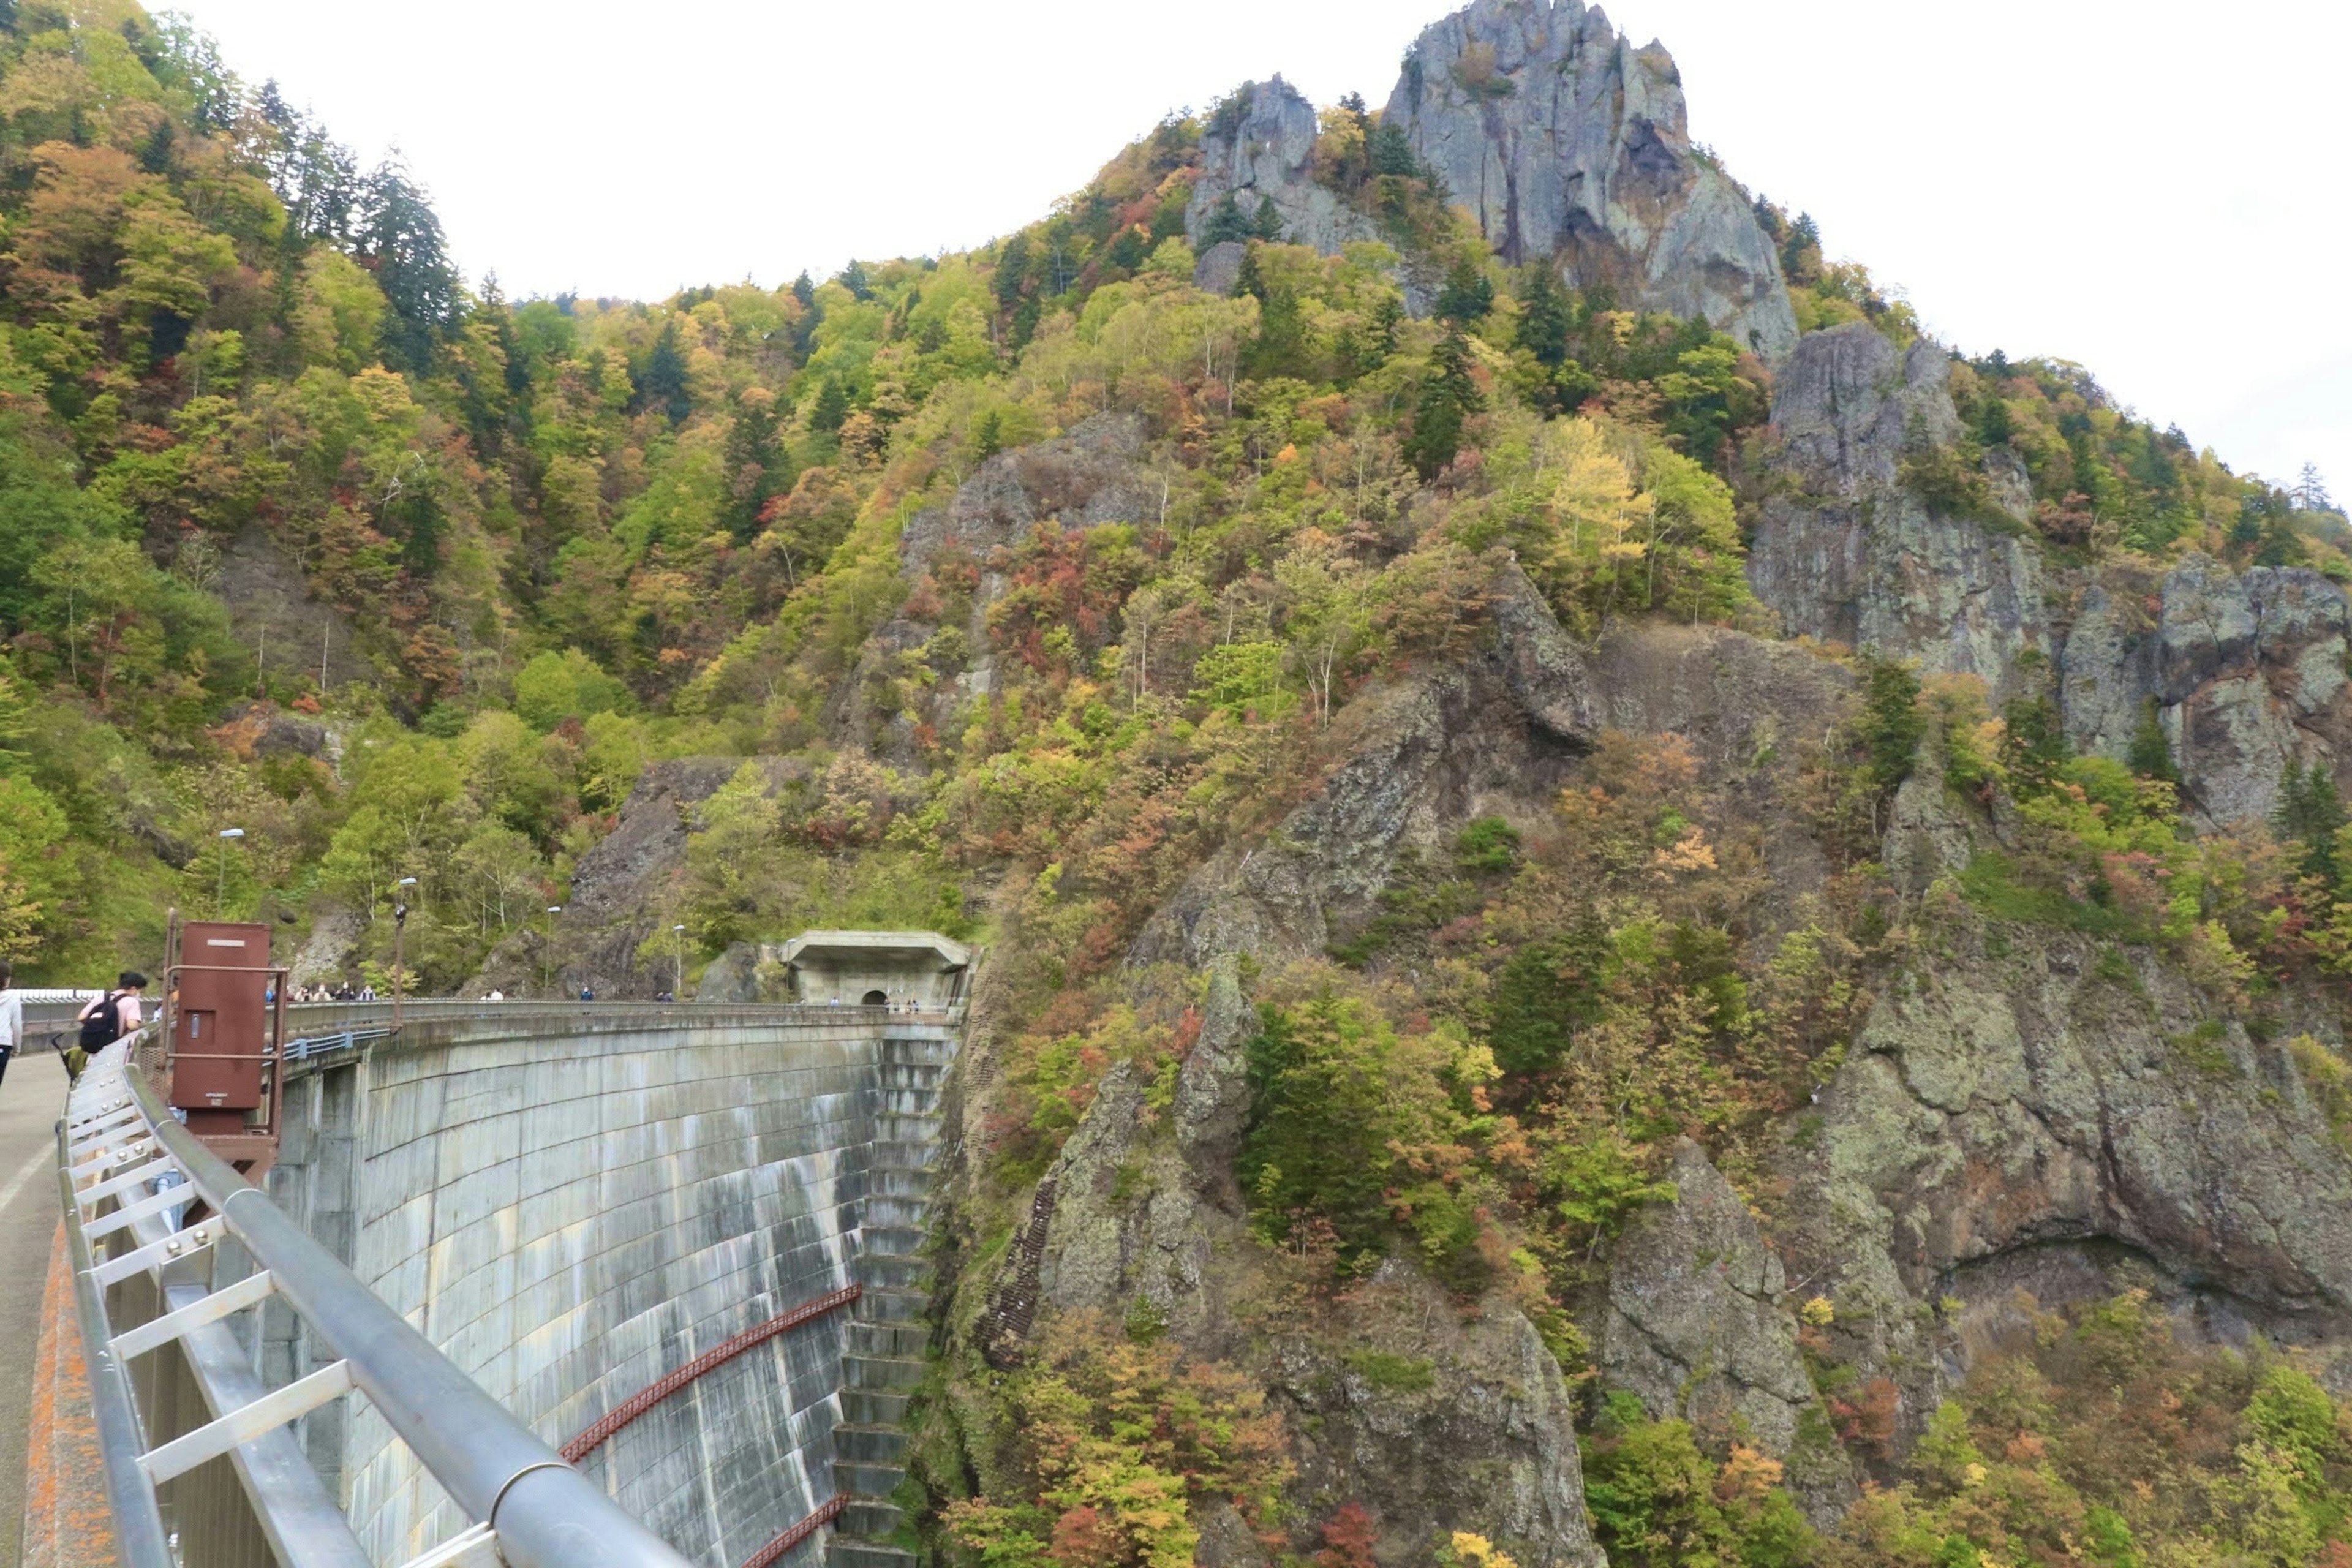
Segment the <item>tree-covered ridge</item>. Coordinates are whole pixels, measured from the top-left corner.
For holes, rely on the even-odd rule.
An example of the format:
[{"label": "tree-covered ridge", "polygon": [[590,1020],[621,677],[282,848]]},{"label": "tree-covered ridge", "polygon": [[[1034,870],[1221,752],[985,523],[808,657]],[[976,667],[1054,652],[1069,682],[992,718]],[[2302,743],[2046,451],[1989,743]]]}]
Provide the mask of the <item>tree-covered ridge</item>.
[{"label": "tree-covered ridge", "polygon": [[[1436,322],[1409,317],[1393,254],[1372,246],[1342,259],[1259,243],[1232,300],[1196,294],[1180,219],[1200,127],[1168,121],[1050,218],[973,256],[855,266],[825,284],[693,289],[658,306],[505,299],[455,279],[430,205],[398,166],[368,172],[270,86],[248,91],[184,24],[27,5],[7,25],[7,418],[12,680],[76,702],[42,704],[20,768],[69,825],[17,879],[41,912],[14,940],[61,971],[152,929],[157,909],[99,910],[96,889],[223,870],[206,842],[215,818],[249,823],[251,852],[226,862],[240,900],[372,909],[391,860],[429,863],[428,910],[472,910],[414,944],[433,984],[455,982],[561,879],[652,757],[838,744],[825,695],[875,625],[903,599],[896,533],[990,458],[1105,410],[1143,414],[1161,460],[1164,503],[1120,565],[1076,568],[1096,615],[1066,648],[1041,626],[1023,662],[1062,705],[1073,682],[1139,700],[1203,689],[1194,713],[1277,724],[1294,694],[1327,716],[1345,683],[1443,629],[1375,602],[1373,580],[1421,538],[1409,504],[1496,420],[1559,410],[1561,386],[1622,406],[1628,422],[1579,437],[1599,522],[1542,568],[1562,595],[1615,606],[1642,530],[1687,539],[1738,598],[1726,500],[1639,488],[1688,448],[1718,462],[1727,437],[1760,416],[1759,374],[1698,328],[1628,319],[1529,277],[1517,286],[1456,233]],[[1517,542],[1552,450],[1527,423],[1449,548]],[[249,698],[331,717],[345,761],[331,770],[314,736],[219,721]],[[1013,689],[993,702],[983,751],[1038,742],[1036,701]],[[950,627],[917,668],[871,684],[886,702],[957,673]],[[1423,554],[1382,594],[1464,596],[1462,568]],[[1179,639],[1167,658],[1139,646],[1131,678],[1101,668],[1135,618]],[[929,833],[933,874],[976,853]],[[110,755],[119,785],[92,790],[81,755]],[[922,762],[954,769],[964,737],[948,734]],[[696,910],[697,931],[715,939],[740,922]],[[895,788],[912,798],[950,789],[938,773]],[[1686,592],[1646,570],[1637,596]],[[254,592],[255,560],[274,568],[279,593]],[[916,597],[958,592],[936,569]],[[991,611],[1008,628],[1025,598]]]}]

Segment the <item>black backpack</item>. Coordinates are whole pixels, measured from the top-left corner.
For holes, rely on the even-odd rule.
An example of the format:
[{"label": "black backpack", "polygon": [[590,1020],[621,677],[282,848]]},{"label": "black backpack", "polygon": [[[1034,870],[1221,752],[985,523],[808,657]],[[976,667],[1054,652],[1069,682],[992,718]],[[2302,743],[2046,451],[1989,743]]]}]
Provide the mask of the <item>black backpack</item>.
[{"label": "black backpack", "polygon": [[95,1051],[113,1043],[121,1032],[119,1005],[121,993],[112,992],[108,994],[100,1005],[80,1021],[79,1043],[85,1051]]}]

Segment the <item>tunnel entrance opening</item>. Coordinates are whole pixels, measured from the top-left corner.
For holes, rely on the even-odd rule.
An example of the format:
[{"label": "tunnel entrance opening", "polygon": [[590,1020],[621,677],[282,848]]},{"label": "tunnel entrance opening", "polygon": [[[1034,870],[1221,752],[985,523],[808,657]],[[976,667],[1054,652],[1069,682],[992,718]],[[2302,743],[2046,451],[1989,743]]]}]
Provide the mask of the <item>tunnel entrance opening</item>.
[{"label": "tunnel entrance opening", "polygon": [[862,999],[863,1005],[872,1007],[887,1006],[888,1001],[887,994],[880,989],[867,991]]}]

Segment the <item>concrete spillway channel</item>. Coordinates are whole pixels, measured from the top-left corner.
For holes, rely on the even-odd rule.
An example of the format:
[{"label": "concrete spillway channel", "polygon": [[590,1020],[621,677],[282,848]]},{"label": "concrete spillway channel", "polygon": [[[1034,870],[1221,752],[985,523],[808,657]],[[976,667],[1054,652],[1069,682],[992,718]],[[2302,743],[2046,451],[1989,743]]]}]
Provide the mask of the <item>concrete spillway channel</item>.
[{"label": "concrete spillway channel", "polygon": [[[921,1254],[940,1140],[939,1094],[960,1039],[956,1015],[866,1008],[507,1005],[412,1007],[398,1036],[333,1044],[289,1066],[283,1149],[267,1184],[275,1201],[483,1388],[551,1445],[583,1444],[576,1462],[625,1510],[707,1568],[771,1563],[904,1568],[909,1555],[891,1544],[905,1440],[898,1425],[927,1363],[929,1265]],[[313,1413],[299,1437],[377,1563],[405,1563],[463,1521],[364,1403]],[[292,1383],[323,1356],[289,1313],[265,1308],[257,1350],[264,1382]],[[307,1008],[300,1031],[316,1040],[343,1020]]]}]

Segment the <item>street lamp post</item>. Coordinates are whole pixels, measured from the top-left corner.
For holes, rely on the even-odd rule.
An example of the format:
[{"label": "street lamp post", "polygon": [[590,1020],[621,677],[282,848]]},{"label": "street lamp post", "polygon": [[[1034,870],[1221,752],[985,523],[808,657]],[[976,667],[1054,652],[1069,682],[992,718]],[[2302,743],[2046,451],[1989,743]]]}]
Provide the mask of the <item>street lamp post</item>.
[{"label": "street lamp post", "polygon": [[225,897],[228,841],[245,837],[245,829],[233,827],[220,831],[217,837],[220,840],[216,883],[215,919],[224,919],[226,911]]},{"label": "street lamp post", "polygon": [[[542,946],[542,990],[551,994],[554,923],[551,918]],[[545,912],[551,917],[559,916],[562,910],[562,906],[549,906]]]},{"label": "street lamp post", "polygon": [[672,996],[674,1002],[682,1001],[683,984],[683,936],[686,928],[681,924],[676,924],[673,928],[677,948],[677,961],[676,978]]},{"label": "street lamp post", "polygon": [[403,1008],[404,953],[404,925],[409,910],[403,889],[417,886],[418,879],[413,877],[400,879],[395,887],[395,948],[393,978],[393,1025],[396,1030],[401,1025]]}]

